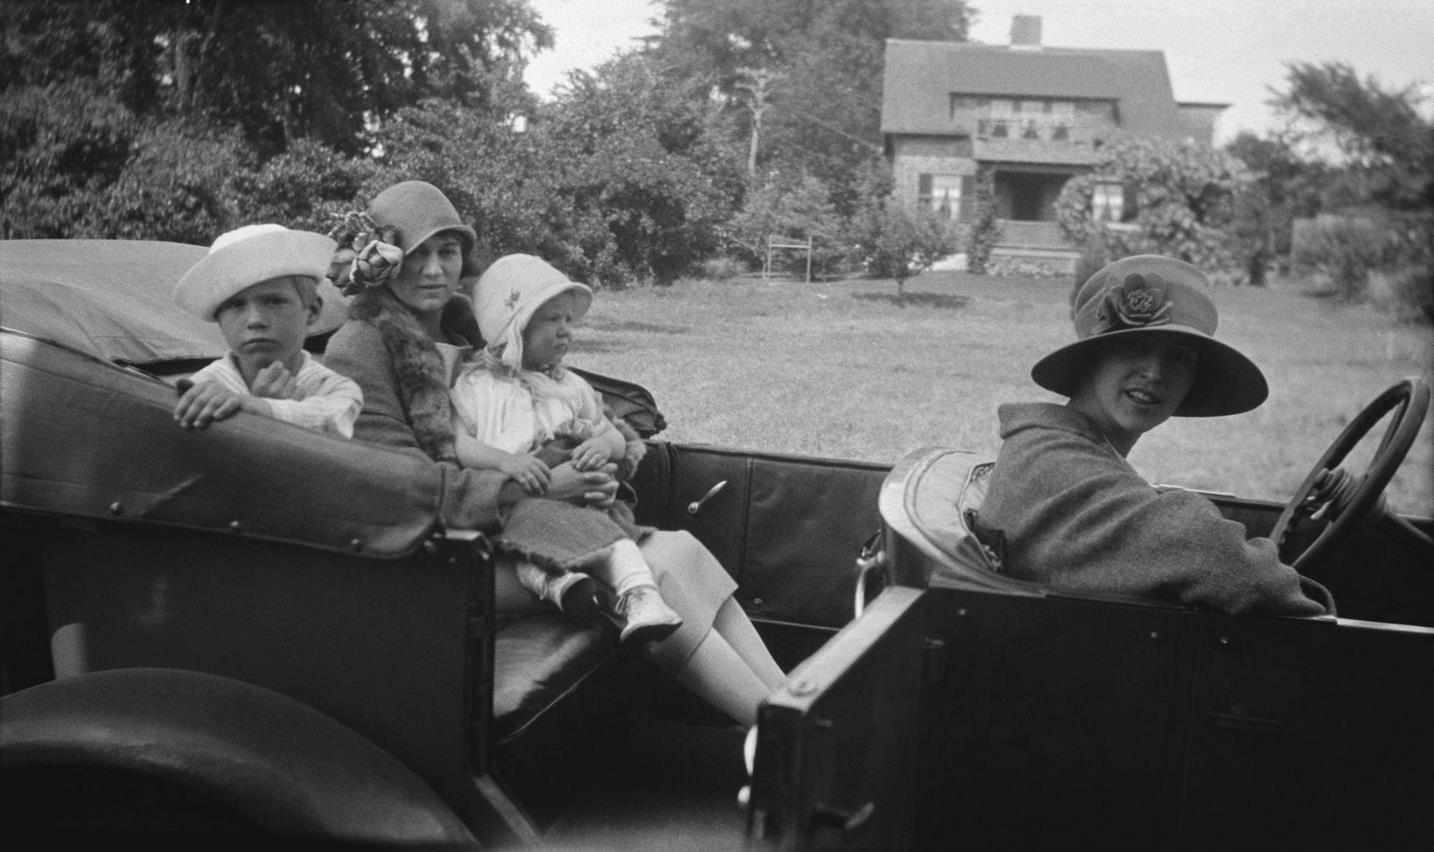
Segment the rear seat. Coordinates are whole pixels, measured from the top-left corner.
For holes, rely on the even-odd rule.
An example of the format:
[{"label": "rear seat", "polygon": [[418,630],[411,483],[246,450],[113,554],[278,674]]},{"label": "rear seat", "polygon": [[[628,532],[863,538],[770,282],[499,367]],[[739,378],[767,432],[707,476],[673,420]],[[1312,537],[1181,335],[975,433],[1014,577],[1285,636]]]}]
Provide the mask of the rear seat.
[{"label": "rear seat", "polygon": [[573,692],[586,676],[597,669],[619,647],[612,630],[580,627],[559,614],[540,613],[505,619],[496,632],[494,649],[493,732],[495,742],[501,743],[522,733],[535,718]]}]

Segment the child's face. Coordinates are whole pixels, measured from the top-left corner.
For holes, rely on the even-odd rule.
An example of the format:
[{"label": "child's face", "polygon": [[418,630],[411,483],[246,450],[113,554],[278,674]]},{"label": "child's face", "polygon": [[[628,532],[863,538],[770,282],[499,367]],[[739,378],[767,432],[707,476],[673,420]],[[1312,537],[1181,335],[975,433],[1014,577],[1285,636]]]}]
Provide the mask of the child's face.
[{"label": "child's face", "polygon": [[542,370],[558,365],[566,353],[571,340],[571,327],[576,317],[577,296],[573,291],[567,291],[556,296],[541,305],[531,317],[523,333],[523,365],[525,369]]},{"label": "child's face", "polygon": [[1071,399],[1071,406],[1092,418],[1121,453],[1127,453],[1140,436],[1171,417],[1192,387],[1199,358],[1199,349],[1196,343],[1175,334],[1142,333],[1106,340],[1092,360],[1089,371]]},{"label": "child's face", "polygon": [[250,286],[221,303],[216,314],[217,321],[231,352],[236,356],[246,379],[269,364],[278,361],[293,369],[308,328],[318,318],[319,308],[318,300],[308,301],[301,295],[302,286],[298,278],[286,276]]},{"label": "child's face", "polygon": [[462,238],[450,232],[440,232],[422,243],[405,256],[401,271],[388,285],[398,300],[420,315],[440,312],[458,289],[463,266],[464,255]]}]

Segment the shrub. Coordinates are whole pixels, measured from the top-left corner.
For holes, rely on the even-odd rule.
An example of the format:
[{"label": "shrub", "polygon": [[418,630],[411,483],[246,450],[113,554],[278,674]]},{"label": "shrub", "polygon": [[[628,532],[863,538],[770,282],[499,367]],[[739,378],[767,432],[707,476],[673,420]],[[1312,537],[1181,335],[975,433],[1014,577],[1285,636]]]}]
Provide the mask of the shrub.
[{"label": "shrub", "polygon": [[[830,273],[847,254],[842,245],[843,223],[830,199],[828,188],[815,177],[803,175],[796,178],[774,176],[750,192],[741,208],[731,220],[726,231],[730,253],[759,268],[765,264],[769,236],[792,242],[803,242],[812,237],[812,266],[815,275]],[[787,272],[804,272],[806,261],[805,253],[786,251],[773,254],[773,265]]]},{"label": "shrub", "polygon": [[737,258],[724,254],[708,258],[700,264],[700,274],[702,278],[717,281],[723,281],[730,280],[745,274],[749,271],[749,266]]},{"label": "shrub", "polygon": [[0,211],[10,236],[40,238],[110,237],[104,214],[113,187],[132,158],[143,125],[121,102],[82,82],[53,85],[15,88],[0,92]]},{"label": "shrub", "polygon": [[1369,303],[1375,308],[1401,322],[1434,322],[1434,271],[1425,266],[1401,266],[1386,271],[1380,270],[1372,271],[1368,278],[1367,295]]},{"label": "shrub", "polygon": [[958,227],[924,208],[910,210],[892,197],[868,201],[852,218],[850,233],[858,254],[869,274],[879,277],[888,277],[896,280],[898,305],[903,301],[905,281],[927,269],[941,258],[954,252],[960,243]]},{"label": "shrub", "polygon": [[239,176],[233,183],[242,222],[275,222],[291,227],[327,232],[332,225],[334,215],[354,209],[366,199],[360,197],[366,185],[373,179],[377,166],[372,160],[350,158],[321,143],[306,139],[294,141],[287,152],[273,158],[251,173]]},{"label": "shrub", "polygon": [[[1212,275],[1229,274],[1244,276],[1243,253],[1238,250],[1233,226],[1236,194],[1253,178],[1235,157],[1196,143],[1127,138],[1108,145],[1092,173],[1079,175],[1066,182],[1056,203],[1058,221],[1067,238],[1075,245],[1085,245],[1097,236],[1106,241],[1115,257],[1148,252],[1167,255],[1190,262]],[[1096,218],[1092,203],[1095,185],[1110,182],[1122,184],[1134,205],[1134,216],[1120,227],[1108,227]]]},{"label": "shrub", "polygon": [[978,174],[975,184],[975,192],[973,221],[966,240],[967,271],[976,274],[986,274],[992,250],[1002,237],[1002,229],[996,215],[996,205],[994,189],[994,170],[984,166]]},{"label": "shrub", "polygon": [[1292,253],[1293,270],[1298,274],[1317,275],[1327,279],[1335,297],[1346,302],[1362,301],[1365,295],[1370,273],[1381,266],[1389,255],[1390,233],[1384,224],[1366,216],[1322,214],[1312,221],[1306,220],[1296,228]]}]

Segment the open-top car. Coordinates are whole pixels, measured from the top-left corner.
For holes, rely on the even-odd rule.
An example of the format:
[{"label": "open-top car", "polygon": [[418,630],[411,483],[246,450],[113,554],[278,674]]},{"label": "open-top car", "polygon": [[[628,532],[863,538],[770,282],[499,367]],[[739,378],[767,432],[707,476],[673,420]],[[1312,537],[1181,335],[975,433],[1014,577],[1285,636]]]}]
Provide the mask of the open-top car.
[{"label": "open-top car", "polygon": [[[964,509],[979,504],[986,460],[943,447],[916,452],[892,466],[663,441],[663,418],[642,387],[586,373],[649,444],[635,481],[639,521],[696,535],[739,582],[738,598],[791,678],[764,703],[751,778],[741,760],[743,732],[621,648],[610,626],[579,627],[548,611],[500,612],[494,558],[481,534],[439,528],[437,469],[407,455],[242,413],[199,432],[179,429],[171,418],[178,380],[225,350],[218,331],[172,306],[171,287],[204,248],[139,241],[0,241],[0,533],[5,541],[3,666],[0,670],[0,789],[11,832],[315,839],[381,845],[757,848],[1303,845],[1427,844],[1433,836],[1425,776],[1434,759],[1434,702],[1422,684],[1422,665],[1434,658],[1434,520],[1388,515],[1378,497],[1428,409],[1428,386],[1417,378],[1381,394],[1351,431],[1393,421],[1366,476],[1335,474],[1355,436],[1341,437],[1288,506],[1216,495],[1221,510],[1256,534],[1279,536],[1288,558],[1332,590],[1338,615],[1312,618],[1234,617],[1144,601],[1066,597],[1004,575],[966,527]],[[343,311],[333,292],[308,348],[319,353]]]}]

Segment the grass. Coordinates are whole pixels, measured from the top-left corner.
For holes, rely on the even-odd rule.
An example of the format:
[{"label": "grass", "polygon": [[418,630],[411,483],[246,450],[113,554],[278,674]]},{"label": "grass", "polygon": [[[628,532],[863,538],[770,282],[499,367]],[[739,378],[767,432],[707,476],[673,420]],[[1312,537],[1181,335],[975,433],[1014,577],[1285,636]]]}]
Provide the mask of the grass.
[{"label": "grass", "polygon": [[[669,425],[659,438],[677,442],[891,463],[916,447],[953,446],[993,456],[999,447],[994,407],[1004,401],[1061,400],[1030,382],[1029,367],[1040,356],[1073,338],[1068,312],[1069,281],[994,278],[955,272],[928,272],[907,282],[904,304],[896,304],[894,281],[860,280],[825,283],[687,280],[671,287],[599,292],[568,360],[575,365],[640,383],[652,392]],[[1401,325],[1365,307],[1336,304],[1288,281],[1265,288],[1220,287],[1213,294],[1222,316],[1219,337],[1245,351],[1264,370],[1271,386],[1270,400],[1254,413],[1222,418],[1173,420],[1141,439],[1130,461],[1151,480],[1281,501],[1287,499],[1346,424],[1385,387],[1410,374],[1434,381],[1434,341],[1427,327]],[[1386,493],[1394,506],[1404,513],[1434,517],[1434,422],[1428,422]],[[1362,473],[1368,453],[1363,444],[1348,466]]]}]

